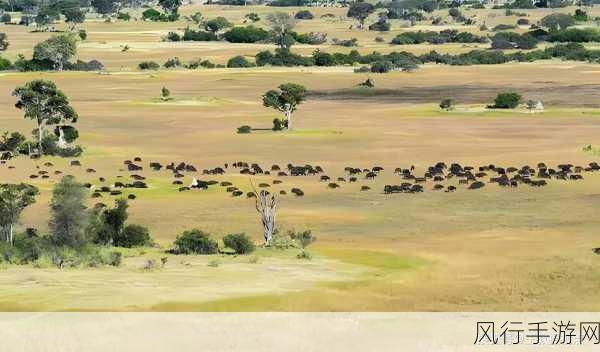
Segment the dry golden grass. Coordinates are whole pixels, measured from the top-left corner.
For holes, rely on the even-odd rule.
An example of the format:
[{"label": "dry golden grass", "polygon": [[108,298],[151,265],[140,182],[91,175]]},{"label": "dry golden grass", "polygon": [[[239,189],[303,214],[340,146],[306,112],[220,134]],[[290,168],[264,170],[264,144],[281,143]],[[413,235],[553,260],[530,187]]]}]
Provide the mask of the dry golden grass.
[{"label": "dry golden grass", "polygon": [[[165,270],[147,273],[138,270],[140,259],[162,255],[158,249],[126,261],[125,268],[57,270],[10,266],[1,272],[1,310],[510,310],[597,310],[600,266],[590,248],[597,247],[600,174],[587,175],[583,182],[552,181],[546,188],[500,189],[491,185],[479,191],[460,190],[452,194],[429,192],[413,195],[382,195],[383,185],[400,181],[392,173],[393,167],[416,165],[418,173],[439,160],[469,164],[533,165],[539,162],[584,164],[599,158],[581,151],[582,145],[598,145],[597,80],[600,70],[597,65],[553,61],[492,66],[456,67],[426,65],[415,72],[372,76],[378,89],[427,92],[412,98],[380,96],[342,100],[310,99],[296,113],[296,131],[277,133],[262,131],[240,136],[234,132],[239,125],[268,128],[276,113],[261,106],[260,95],[284,82],[296,82],[316,91],[347,90],[367,78],[349,68],[290,68],[134,71],[137,62],[149,59],[161,62],[171,56],[212,58],[220,62],[235,54],[251,54],[265,48],[261,45],[230,45],[223,43],[160,43],[160,35],[186,24],[114,23],[88,22],[89,40],[81,46],[80,57],[107,62],[110,74],[78,73],[8,73],[0,75],[0,128],[28,133],[33,127],[13,105],[12,89],[36,77],[51,79],[64,90],[81,116],[79,141],[85,148],[81,169],[68,166],[68,160],[50,158],[54,167],[100,186],[99,176],[107,177],[108,184],[129,173],[121,170],[124,160],[139,156],[147,162],[187,161],[202,170],[241,160],[268,166],[274,163],[320,164],[331,177],[343,176],[344,166],[369,167],[380,165],[387,169],[377,180],[343,185],[339,190],[329,190],[316,177],[288,178],[273,190],[301,187],[306,197],[283,196],[278,224],[283,228],[312,229],[319,239],[312,249],[318,256],[311,262],[298,261],[293,253],[260,252],[260,264],[245,263],[249,258],[223,258],[219,269],[205,265],[212,259],[171,257]],[[159,244],[166,248],[182,230],[198,226],[217,235],[243,231],[260,241],[260,227],[250,199],[232,197],[219,187],[207,191],[179,193],[168,172],[143,171],[151,188],[133,191],[139,198],[131,202],[131,221],[146,224]],[[491,112],[482,108],[502,90],[518,90],[547,103],[544,114],[528,114],[523,111]],[[45,181],[29,180],[43,189],[38,202],[24,213],[22,225],[46,228],[49,193],[56,178]],[[2,182],[24,181],[45,162],[20,159],[10,162],[16,169],[0,166]],[[4,27],[14,41],[10,55],[23,51],[48,34],[26,34],[21,27]],[[373,38],[377,33],[347,29],[350,21],[328,24],[318,20],[314,29],[331,28],[331,36]],[[273,8],[234,8],[198,7],[207,18],[220,14],[238,22],[247,11],[270,12]],[[230,170],[225,176],[198,178],[230,181],[249,192],[249,178]],[[436,105],[443,96],[455,97],[459,106],[454,112],[440,112]],[[156,102],[162,86],[170,88],[174,101]],[[360,51],[403,49],[371,43]],[[344,9],[314,9],[314,13],[329,12],[343,15]],[[373,187],[370,192],[358,192],[362,183]],[[121,54],[120,44],[128,44],[133,50]],[[276,177],[259,176],[255,182],[270,181]],[[300,31],[311,30],[311,25],[300,23]],[[454,44],[446,50],[468,50]],[[542,17],[542,11],[533,11],[531,18]],[[85,174],[88,167],[98,170],[96,174]],[[440,87],[447,87],[445,92],[430,93]],[[297,48],[309,54],[313,48]],[[427,50],[426,45],[408,49]]]}]

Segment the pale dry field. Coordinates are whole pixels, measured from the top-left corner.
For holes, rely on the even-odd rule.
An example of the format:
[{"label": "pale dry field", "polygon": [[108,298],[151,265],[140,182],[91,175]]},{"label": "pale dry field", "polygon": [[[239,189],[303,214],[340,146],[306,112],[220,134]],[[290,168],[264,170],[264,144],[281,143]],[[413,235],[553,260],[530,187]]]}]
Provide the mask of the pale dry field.
[{"label": "pale dry field", "polygon": [[[14,106],[13,88],[39,76],[53,81],[70,97],[81,118],[79,143],[85,147],[81,169],[68,166],[69,160],[50,159],[55,167],[99,186],[100,175],[116,182],[124,160],[139,156],[147,162],[190,162],[201,170],[240,160],[266,165],[320,164],[331,177],[345,176],[342,168],[382,166],[387,170],[374,181],[361,180],[331,191],[315,177],[285,177],[273,190],[301,187],[306,197],[281,196],[279,227],[312,230],[319,240],[311,247],[316,257],[311,261],[298,261],[293,253],[276,253],[260,249],[258,263],[251,263],[247,257],[222,258],[218,269],[206,265],[212,258],[170,257],[165,269],[150,273],[139,270],[141,259],[162,256],[159,248],[126,260],[124,268],[65,270],[7,267],[0,271],[0,307],[4,310],[347,310],[442,311],[481,310],[599,310],[600,260],[590,249],[599,246],[600,174],[586,174],[586,179],[578,182],[551,181],[546,188],[501,189],[493,184],[473,192],[460,185],[456,193],[433,192],[429,181],[425,193],[383,195],[383,185],[402,182],[391,171],[396,167],[415,165],[419,174],[436,161],[457,162],[468,165],[534,165],[539,162],[585,164],[600,158],[580,150],[585,145],[599,143],[598,81],[600,66],[558,61],[490,66],[456,67],[426,65],[414,72],[373,75],[378,93],[368,97],[349,90],[368,76],[353,73],[351,68],[288,68],[134,71],[137,61],[175,56],[214,57],[259,51],[256,46],[240,47],[222,43],[194,44],[185,50],[176,44],[155,42],[159,36],[135,25],[92,23],[88,26],[106,26],[106,40],[117,49],[116,34],[126,29],[137,42],[151,42],[146,53],[124,53],[83,45],[79,56],[109,62],[110,73],[8,73],[0,75],[0,128],[29,132],[33,127]],[[139,197],[131,203],[131,220],[148,226],[157,242],[165,249],[182,230],[197,226],[216,235],[243,231],[260,241],[260,227],[251,199],[233,198],[218,186],[206,191],[179,193],[168,172],[143,171],[151,188],[132,192]],[[234,133],[239,125],[268,128],[276,113],[261,106],[260,95],[284,82],[296,82],[322,94],[309,98],[296,114],[295,131],[280,133],[258,131],[245,136]],[[499,91],[514,90],[547,103],[543,114],[530,114],[522,110],[492,113],[483,109]],[[25,212],[22,224],[46,229],[48,196],[56,176],[47,181],[29,180],[43,189],[39,202]],[[20,159],[9,162],[15,169],[0,166],[2,181],[24,181],[45,162]],[[204,180],[230,181],[243,190],[250,191],[249,178],[230,169],[225,176],[196,176]],[[442,113],[437,106],[442,97],[455,97],[458,109]],[[170,89],[174,100],[164,103],[157,100],[162,85]],[[160,32],[165,24],[139,24]],[[256,176],[254,182],[271,182],[276,177]],[[241,18],[246,11],[238,8],[229,10]],[[338,11],[342,9],[315,9],[314,13]],[[359,192],[361,184],[371,186],[371,191]],[[88,167],[98,170],[95,174],[84,173]],[[191,183],[191,173],[183,181]],[[111,196],[100,200],[109,204]]]}]

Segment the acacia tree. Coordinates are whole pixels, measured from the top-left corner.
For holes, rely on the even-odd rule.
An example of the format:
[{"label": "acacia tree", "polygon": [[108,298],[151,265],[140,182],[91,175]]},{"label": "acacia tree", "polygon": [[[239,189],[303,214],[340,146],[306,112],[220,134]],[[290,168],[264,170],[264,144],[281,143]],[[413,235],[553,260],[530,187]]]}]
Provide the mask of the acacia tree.
[{"label": "acacia tree", "polygon": [[294,44],[295,40],[292,35],[292,31],[296,24],[297,20],[295,19],[287,13],[281,12],[278,12],[267,15],[266,19],[270,29],[270,34],[274,43],[278,45],[282,50],[288,50]]},{"label": "acacia tree", "polygon": [[284,113],[288,131],[292,129],[292,114],[303,101],[305,100],[307,91],[304,86],[292,83],[287,83],[279,86],[279,90],[270,90],[263,95],[263,105],[266,107],[270,107]]},{"label": "acacia tree", "polygon": [[375,7],[371,4],[366,2],[355,2],[350,5],[347,15],[348,17],[357,19],[359,22],[359,28],[364,28],[364,24],[366,19],[375,11]]},{"label": "acacia tree", "polygon": [[43,155],[43,140],[45,128],[52,125],[62,125],[68,123],[75,123],[78,119],[78,115],[75,110],[71,107],[68,99],[64,93],[58,89],[53,82],[40,79],[29,82],[22,86],[16,88],[12,93],[17,99],[16,107],[25,111],[24,117],[30,119],[35,120],[37,124],[37,129],[39,154]]},{"label": "acacia tree", "polygon": [[27,207],[35,202],[35,198],[39,191],[36,187],[28,184],[20,183],[22,184],[0,184],[0,232],[2,239],[9,243],[13,244],[13,227],[18,221],[23,210]]}]

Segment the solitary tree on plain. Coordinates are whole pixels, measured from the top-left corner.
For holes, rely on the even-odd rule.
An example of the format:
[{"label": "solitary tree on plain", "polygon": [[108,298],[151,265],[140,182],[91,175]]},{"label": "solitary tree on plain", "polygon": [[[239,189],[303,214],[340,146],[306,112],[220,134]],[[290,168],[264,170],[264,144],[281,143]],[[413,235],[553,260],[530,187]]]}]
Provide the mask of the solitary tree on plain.
[{"label": "solitary tree on plain", "polygon": [[347,15],[348,17],[353,18],[359,21],[359,28],[364,28],[364,24],[366,19],[375,11],[375,7],[371,4],[366,2],[355,2],[350,5]]},{"label": "solitary tree on plain", "polygon": [[267,15],[266,19],[269,27],[271,36],[273,41],[283,50],[288,50],[294,44],[295,40],[292,36],[291,33],[296,24],[297,20],[295,19],[287,13],[281,12],[278,12]]},{"label": "solitary tree on plain", "polygon": [[43,145],[42,145],[45,128],[52,125],[64,125],[67,123],[75,123],[78,119],[78,114],[71,106],[67,97],[61,90],[59,90],[53,82],[40,79],[28,82],[23,86],[18,87],[14,90],[13,94],[17,99],[15,106],[25,112],[24,117],[33,120],[37,123],[37,129],[39,154],[43,155]]},{"label": "solitary tree on plain", "polygon": [[258,192],[252,183],[256,196],[255,203],[255,207],[260,216],[263,229],[263,233],[266,245],[269,245],[273,237],[273,234],[275,230],[275,218],[276,212],[278,205],[278,200],[274,194],[273,195],[268,192],[264,190]]},{"label": "solitary tree on plain", "polygon": [[13,244],[13,227],[18,221],[21,214],[24,209],[35,202],[35,198],[39,191],[36,187],[28,184],[20,183],[22,184],[0,184],[0,233],[3,240],[9,243]]},{"label": "solitary tree on plain", "polygon": [[287,129],[291,130],[293,126],[292,121],[292,114],[297,108],[306,98],[307,91],[304,86],[292,83],[287,83],[279,86],[279,90],[270,90],[263,95],[263,105],[266,107],[270,107],[283,113],[287,122]]}]

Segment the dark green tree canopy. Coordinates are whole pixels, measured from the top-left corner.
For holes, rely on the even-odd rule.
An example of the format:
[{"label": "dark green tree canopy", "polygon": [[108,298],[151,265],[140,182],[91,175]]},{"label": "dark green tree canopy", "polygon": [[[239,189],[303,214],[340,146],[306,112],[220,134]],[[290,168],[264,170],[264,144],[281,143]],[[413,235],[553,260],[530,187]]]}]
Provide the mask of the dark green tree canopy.
[{"label": "dark green tree canopy", "polygon": [[159,0],[159,5],[167,12],[174,13],[178,12],[179,7],[183,4],[181,0]]},{"label": "dark green tree canopy", "polygon": [[36,45],[33,50],[33,58],[42,61],[46,60],[52,62],[56,70],[62,70],[65,64],[76,54],[77,46],[77,40],[73,34],[63,34],[50,37],[50,38]]},{"label": "dark green tree canopy", "polygon": [[40,154],[43,153],[42,141],[45,127],[51,125],[63,125],[77,122],[79,116],[70,104],[66,95],[60,90],[56,86],[53,82],[40,79],[28,82],[23,86],[18,87],[14,90],[13,94],[17,99],[15,106],[25,112],[24,117],[36,121],[38,128],[38,141],[40,150]]},{"label": "dark green tree canopy", "polygon": [[351,4],[348,10],[347,15],[348,17],[357,19],[360,23],[361,29],[364,25],[364,23],[368,16],[374,12],[375,8],[372,4],[365,2],[356,2]]},{"label": "dark green tree canopy", "polygon": [[277,110],[284,114],[288,124],[288,129],[292,129],[292,113],[297,110],[297,108],[306,98],[307,91],[304,86],[292,83],[287,83],[279,86],[279,90],[270,90],[263,95],[263,105]]}]

